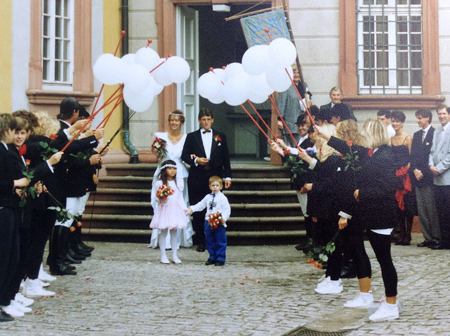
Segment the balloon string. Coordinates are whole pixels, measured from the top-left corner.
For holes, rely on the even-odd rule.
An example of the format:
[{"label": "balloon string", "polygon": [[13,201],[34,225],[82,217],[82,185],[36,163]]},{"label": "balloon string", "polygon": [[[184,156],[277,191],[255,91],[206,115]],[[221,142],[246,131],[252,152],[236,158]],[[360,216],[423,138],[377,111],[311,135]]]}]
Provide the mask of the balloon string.
[{"label": "balloon string", "polygon": [[297,141],[291,132],[285,121],[275,103],[272,97],[269,94],[269,98],[272,104],[272,105],[278,114],[278,115],[282,122],[284,126],[288,131],[290,136],[292,139],[297,145],[297,148],[300,152],[300,148],[298,144],[297,143]]},{"label": "balloon string", "polygon": [[267,124],[260,114],[258,112],[250,100],[247,100],[247,101],[253,109],[256,114],[257,114],[260,119],[270,132],[275,140],[277,139],[277,136],[275,134]]},{"label": "balloon string", "polygon": [[[82,127],[80,129],[65,146],[61,151],[64,152],[68,147],[81,133],[86,127],[89,123],[89,122],[93,120],[93,119],[102,109],[108,105],[114,100],[118,98],[118,97],[111,99],[111,96],[106,103],[97,111],[91,114],[92,115],[85,120],[87,120],[86,124]],[[123,85],[124,84],[120,85],[123,86]],[[118,91],[117,89],[116,92]]]},{"label": "balloon string", "polygon": [[240,105],[242,109],[246,112],[251,119],[263,134],[269,141],[271,141],[270,137],[267,135],[265,131],[264,131],[253,117],[247,110],[243,104]]},{"label": "balloon string", "polygon": [[154,68],[149,72],[151,73],[155,71],[155,70],[161,66],[171,57],[173,56],[170,54],[169,54],[167,58]]},{"label": "balloon string", "polygon": [[106,127],[107,124],[111,116],[114,111],[123,101],[124,100],[123,97],[118,97],[118,99],[115,104],[111,111],[108,114],[103,120],[97,127],[96,129],[98,129],[104,122],[104,126],[102,127]]},{"label": "balloon string", "polygon": [[316,125],[308,108],[303,100],[303,98],[298,90],[298,89],[293,80],[288,70],[285,67],[285,70],[289,77],[291,82],[295,89],[297,94],[309,117],[313,126],[317,126]]}]

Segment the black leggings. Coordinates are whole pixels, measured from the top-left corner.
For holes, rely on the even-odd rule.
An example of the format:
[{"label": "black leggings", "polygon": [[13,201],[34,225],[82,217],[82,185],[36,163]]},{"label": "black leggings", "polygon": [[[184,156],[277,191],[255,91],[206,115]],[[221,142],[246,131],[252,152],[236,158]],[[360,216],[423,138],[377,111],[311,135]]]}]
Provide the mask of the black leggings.
[{"label": "black leggings", "polygon": [[397,273],[391,257],[391,239],[390,235],[385,235],[376,233],[370,230],[367,230],[367,235],[374,251],[377,259],[380,265],[385,289],[385,293],[386,297],[392,297],[397,296],[397,281],[398,283]]}]

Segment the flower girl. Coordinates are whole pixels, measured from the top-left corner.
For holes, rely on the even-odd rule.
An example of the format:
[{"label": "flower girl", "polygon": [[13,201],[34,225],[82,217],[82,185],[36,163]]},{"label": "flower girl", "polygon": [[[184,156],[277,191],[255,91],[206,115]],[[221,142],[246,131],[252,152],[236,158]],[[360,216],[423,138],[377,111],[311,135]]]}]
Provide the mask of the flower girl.
[{"label": "flower girl", "polygon": [[154,215],[149,228],[162,230],[159,237],[159,244],[161,252],[161,263],[166,264],[170,263],[166,254],[166,237],[169,231],[174,263],[179,264],[182,262],[177,255],[177,229],[182,229],[186,227],[188,222],[188,218],[185,213],[186,205],[183,196],[184,183],[182,179],[177,179],[177,166],[175,162],[171,160],[167,160],[162,163],[160,174],[159,173],[157,182],[153,184],[151,198],[151,203],[154,210]]}]

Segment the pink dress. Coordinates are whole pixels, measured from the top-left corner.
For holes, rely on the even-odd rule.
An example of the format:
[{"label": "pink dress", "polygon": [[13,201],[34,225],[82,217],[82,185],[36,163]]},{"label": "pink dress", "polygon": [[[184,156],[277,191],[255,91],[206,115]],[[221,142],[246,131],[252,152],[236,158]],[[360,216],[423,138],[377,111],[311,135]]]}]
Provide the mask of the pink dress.
[{"label": "pink dress", "polygon": [[187,208],[183,196],[183,192],[184,184],[182,179],[179,179],[175,185],[175,181],[168,181],[168,185],[174,192],[172,195],[168,196],[167,200],[161,202],[156,196],[156,192],[162,185],[162,181],[157,181],[152,188],[151,203],[154,210],[154,215],[149,228],[162,230],[167,229],[172,230],[186,228],[189,218],[183,210]]}]

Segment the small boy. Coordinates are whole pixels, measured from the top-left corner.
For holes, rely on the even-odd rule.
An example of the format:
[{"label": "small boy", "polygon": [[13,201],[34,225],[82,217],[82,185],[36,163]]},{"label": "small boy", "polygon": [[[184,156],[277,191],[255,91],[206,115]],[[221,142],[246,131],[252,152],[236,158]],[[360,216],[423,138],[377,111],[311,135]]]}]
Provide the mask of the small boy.
[{"label": "small boy", "polygon": [[[194,212],[198,212],[207,208],[204,225],[205,229],[206,246],[210,256],[204,265],[224,266],[226,259],[226,249],[227,245],[226,228],[226,222],[230,216],[231,210],[227,197],[221,192],[223,185],[223,179],[218,176],[212,176],[209,180],[209,187],[212,193],[207,195],[198,203],[185,210],[190,215]],[[210,215],[215,215],[219,211],[224,222],[215,227],[211,226],[208,221]]]}]

